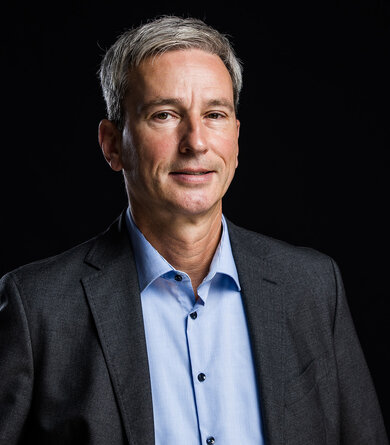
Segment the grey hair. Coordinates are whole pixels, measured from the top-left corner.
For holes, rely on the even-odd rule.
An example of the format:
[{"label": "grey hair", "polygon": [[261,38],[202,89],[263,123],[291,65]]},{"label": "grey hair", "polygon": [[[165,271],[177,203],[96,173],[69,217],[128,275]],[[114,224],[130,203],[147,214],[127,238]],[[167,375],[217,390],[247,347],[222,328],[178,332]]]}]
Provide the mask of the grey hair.
[{"label": "grey hair", "polygon": [[159,55],[167,51],[197,48],[219,56],[225,65],[232,78],[234,103],[237,112],[240,91],[242,87],[242,64],[236,56],[228,37],[197,18],[183,18],[175,16],[163,16],[138,27],[125,31],[107,51],[102,61],[99,71],[100,79],[109,119],[122,129],[124,124],[124,117],[123,102],[128,90],[128,79],[130,69],[137,67],[146,58]]}]

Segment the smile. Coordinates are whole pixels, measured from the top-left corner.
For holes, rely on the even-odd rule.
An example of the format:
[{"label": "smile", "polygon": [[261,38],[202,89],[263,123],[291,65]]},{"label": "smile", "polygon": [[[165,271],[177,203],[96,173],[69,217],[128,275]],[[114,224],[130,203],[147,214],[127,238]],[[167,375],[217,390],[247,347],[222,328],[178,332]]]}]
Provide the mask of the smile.
[{"label": "smile", "polygon": [[173,180],[178,183],[187,186],[191,186],[204,185],[212,182],[213,180],[215,171],[203,170],[185,170],[181,171],[170,172],[170,175]]},{"label": "smile", "polygon": [[177,175],[181,174],[188,175],[204,175],[210,173],[211,173],[211,171],[207,171],[195,172],[181,171],[183,172],[172,172],[171,174]]}]

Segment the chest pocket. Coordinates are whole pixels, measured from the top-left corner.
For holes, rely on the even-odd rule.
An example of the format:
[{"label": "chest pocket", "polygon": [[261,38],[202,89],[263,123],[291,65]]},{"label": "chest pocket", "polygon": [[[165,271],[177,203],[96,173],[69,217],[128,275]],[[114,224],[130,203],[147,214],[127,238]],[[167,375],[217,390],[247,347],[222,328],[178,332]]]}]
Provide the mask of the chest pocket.
[{"label": "chest pocket", "polygon": [[285,406],[287,407],[299,401],[312,391],[312,390],[327,374],[328,369],[327,358],[327,354],[324,354],[313,360],[300,375],[287,382],[285,388]]},{"label": "chest pocket", "polygon": [[285,417],[286,445],[300,444],[322,445],[327,443],[321,392],[321,388],[326,388],[327,375],[328,371],[327,354],[324,354],[312,361],[300,375],[286,383],[285,388]]}]

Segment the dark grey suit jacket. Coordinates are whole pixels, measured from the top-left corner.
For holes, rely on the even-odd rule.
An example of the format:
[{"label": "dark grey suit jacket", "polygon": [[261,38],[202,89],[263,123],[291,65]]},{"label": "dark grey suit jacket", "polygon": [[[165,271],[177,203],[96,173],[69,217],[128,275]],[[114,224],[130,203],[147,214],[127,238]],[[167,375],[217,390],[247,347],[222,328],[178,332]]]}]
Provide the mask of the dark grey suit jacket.
[{"label": "dark grey suit jacket", "polygon": [[[25,266],[4,276],[0,288],[0,444],[35,444],[154,445],[153,413],[147,356],[137,274],[123,215],[105,233],[58,256]],[[330,258],[310,249],[299,248],[244,230],[229,223],[230,238],[241,284],[256,366],[266,440],[268,445],[384,445],[388,443],[374,389],[354,330],[337,267]]]}]

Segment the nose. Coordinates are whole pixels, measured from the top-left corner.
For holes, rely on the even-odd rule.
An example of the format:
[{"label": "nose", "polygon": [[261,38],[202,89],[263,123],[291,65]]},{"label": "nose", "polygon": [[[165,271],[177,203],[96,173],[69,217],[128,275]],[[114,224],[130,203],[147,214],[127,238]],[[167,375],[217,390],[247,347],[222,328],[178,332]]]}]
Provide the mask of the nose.
[{"label": "nose", "polygon": [[207,152],[207,145],[206,130],[203,125],[201,117],[192,116],[188,116],[181,122],[181,130],[179,148],[180,153],[187,154],[199,154]]}]

